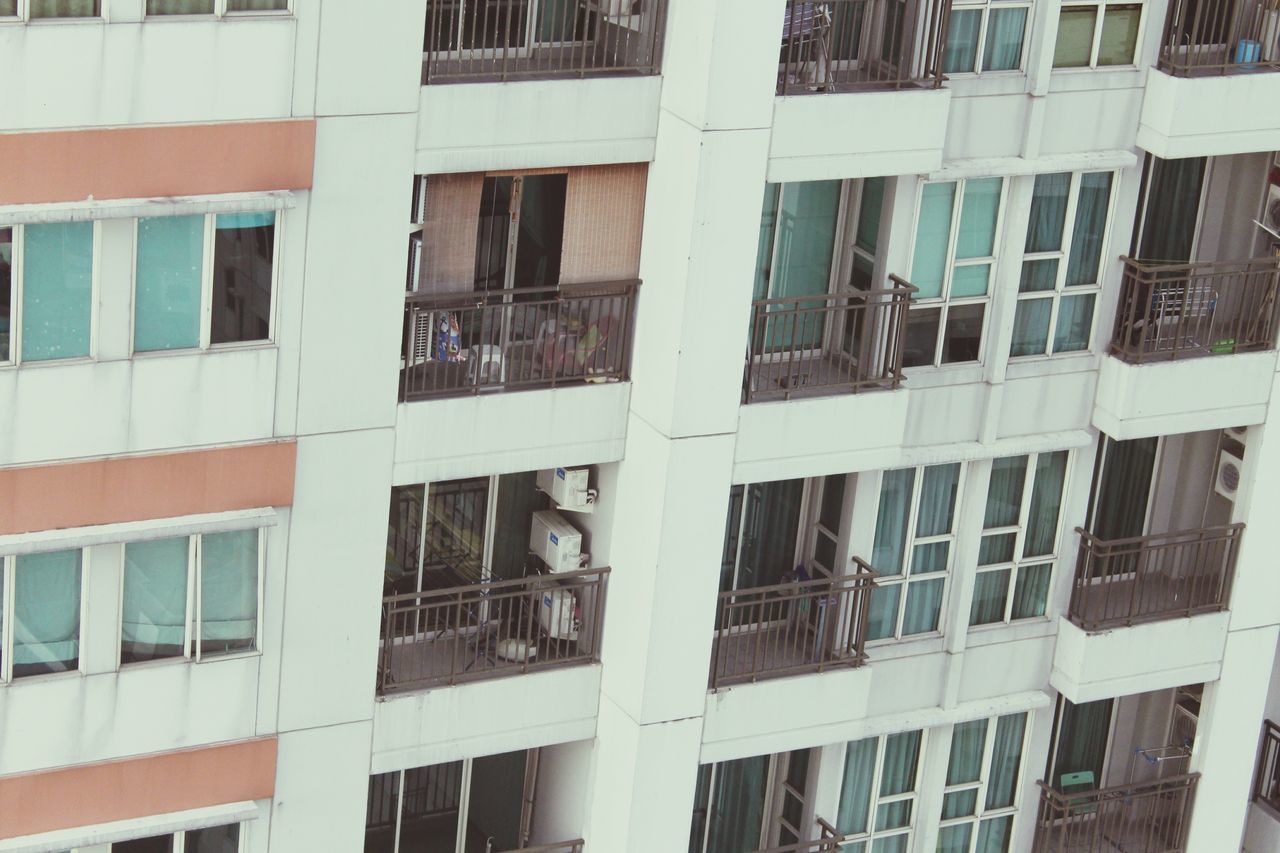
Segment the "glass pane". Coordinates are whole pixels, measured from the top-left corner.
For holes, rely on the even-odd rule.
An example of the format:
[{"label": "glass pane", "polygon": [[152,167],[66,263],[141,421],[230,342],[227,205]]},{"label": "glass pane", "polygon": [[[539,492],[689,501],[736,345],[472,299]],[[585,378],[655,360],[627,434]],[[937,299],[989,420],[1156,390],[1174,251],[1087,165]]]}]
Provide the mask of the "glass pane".
[{"label": "glass pane", "polygon": [[821,506],[819,516],[819,521],[827,530],[838,534],[844,493],[845,475],[832,475],[826,477],[823,482]]},{"label": "glass pane", "polygon": [[985,529],[1012,526],[1018,524],[1021,511],[1023,492],[1028,462],[1028,456],[1018,456],[997,459],[993,461],[991,471],[983,525]]},{"label": "glass pane", "polygon": [[205,218],[201,216],[142,218],[138,222],[134,337],[134,350],[139,352],[199,346],[201,281]]},{"label": "glass pane", "polygon": [[960,462],[942,465],[928,466],[924,471],[921,498],[917,514],[916,537],[923,537],[951,533],[961,468]]},{"label": "glass pane", "polygon": [[288,0],[227,0],[227,12],[255,11],[285,11],[288,7]]},{"label": "glass pane", "polygon": [[842,183],[838,180],[789,183],[783,185],[775,252],[775,263],[769,295],[774,297],[825,294],[830,288],[831,268]]},{"label": "glass pane", "polygon": [[171,853],[174,848],[174,835],[163,835],[112,843],[109,848],[113,853]]},{"label": "glass pane", "polygon": [[1021,63],[1023,41],[1028,13],[1028,8],[1010,8],[1006,9],[992,9],[989,16],[982,71],[1008,71],[1017,70]]},{"label": "glass pane", "polygon": [[[1027,253],[1057,251],[1061,249],[1071,178],[1071,173],[1038,174],[1035,180],[1027,234],[1024,248]],[[1071,9],[1067,9],[1063,11],[1064,18]]]},{"label": "glass pane", "polygon": [[12,640],[13,676],[20,677],[76,670],[78,668],[81,597],[81,550],[68,550],[17,556],[14,578]]},{"label": "glass pane", "polygon": [[914,298],[921,299],[941,296],[945,269],[948,259],[952,213],[954,205],[956,182],[928,183],[923,189],[912,264],[910,282],[920,290]]},{"label": "glass pane", "polygon": [[465,835],[473,844],[483,839],[489,843],[478,845],[477,852],[515,850],[521,847],[521,817],[524,804],[524,784],[527,766],[527,750],[509,752],[474,758],[470,780],[471,801],[466,813]]},{"label": "glass pane", "polygon": [[147,16],[156,15],[212,14],[214,10],[214,0],[147,0],[146,7]]},{"label": "glass pane", "polygon": [[986,295],[988,291],[991,268],[991,264],[970,264],[953,268],[950,296],[956,298],[973,297]]},{"label": "glass pane", "polygon": [[1002,622],[1004,618],[1011,569],[1001,569],[977,574],[969,622],[972,626]]},{"label": "glass pane", "polygon": [[813,558],[821,567],[834,574],[837,544],[836,540],[820,531],[815,534],[814,547],[814,554]]},{"label": "glass pane", "polygon": [[1142,9],[1140,3],[1130,5],[1108,5],[1104,12],[1097,64],[1101,66],[1114,65],[1125,65],[1133,63]]},{"label": "glass pane", "polygon": [[868,640],[877,640],[894,636],[902,584],[891,584],[887,585],[877,584],[872,591],[868,615]]},{"label": "glass pane", "polygon": [[[11,228],[0,228],[0,363],[11,359],[10,349],[12,308],[12,297],[13,233]],[[0,0],[0,14],[4,14],[3,0]]]},{"label": "glass pane", "polygon": [[985,820],[980,823],[977,843],[974,853],[1008,853],[1010,848],[1012,815],[1007,815],[1001,817]]},{"label": "glass pane", "polygon": [[17,0],[0,0],[0,17],[13,17],[17,15]]},{"label": "glass pane", "polygon": [[1051,298],[1019,299],[1015,312],[1015,321],[1010,350],[1010,357],[1042,355],[1046,354],[1053,302]]},{"label": "glass pane", "polygon": [[187,588],[189,564],[189,540],[186,536],[150,541],[128,543],[125,548],[121,645],[121,664],[179,656],[185,652]]},{"label": "glass pane", "polygon": [[992,760],[989,775],[985,807],[988,811],[1011,806],[1014,801],[1019,774],[1027,714],[1021,713],[1001,716],[997,722],[993,745]]},{"label": "glass pane", "polygon": [[275,224],[275,214],[271,212],[242,214],[217,215],[214,244],[211,343],[219,343],[264,340],[270,339],[270,327]]},{"label": "glass pane", "polygon": [[1034,618],[1045,615],[1052,568],[1052,563],[1020,567],[1015,588],[1014,601],[1011,614],[1012,619]]},{"label": "glass pane", "polygon": [[1080,351],[1088,348],[1092,328],[1095,294],[1088,293],[1078,295],[1064,296],[1061,300],[1054,339],[1054,352]]},{"label": "glass pane", "polygon": [[902,632],[903,636],[929,632],[937,630],[945,582],[945,578],[939,578],[911,583],[907,593]]},{"label": "glass pane", "polygon": [[863,180],[861,205],[854,243],[865,251],[874,254],[877,247],[885,190],[885,177],[874,177]]},{"label": "glass pane", "polygon": [[24,230],[24,261],[22,307],[22,358],[28,361],[80,357],[90,355],[90,339],[92,283],[93,222],[27,225]]},{"label": "glass pane", "polygon": [[964,10],[953,9],[950,16],[948,30],[946,38],[943,71],[948,74],[974,72],[976,56],[983,9]]},{"label": "glass pane", "polygon": [[1048,453],[1042,453],[1037,458],[1035,477],[1029,510],[1027,532],[1022,557],[1035,557],[1054,553],[1062,493],[1066,475],[1067,450]]},{"label": "glass pane", "polygon": [[1057,258],[1027,260],[1023,265],[1019,285],[1019,293],[1025,293],[1050,291],[1055,289],[1059,262]]},{"label": "glass pane", "polygon": [[1012,562],[1017,538],[1015,533],[986,535],[981,539],[978,566]]},{"label": "glass pane", "polygon": [[975,361],[979,359],[985,309],[985,303],[950,306],[943,340],[942,363],[950,363]]},{"label": "glass pane", "polygon": [[403,851],[431,850],[452,851],[457,838],[462,793],[463,761],[446,763],[411,769],[404,771],[403,794],[399,849]]},{"label": "glass pane", "polygon": [[933,365],[935,359],[938,331],[941,314],[941,308],[909,309],[908,316],[903,361],[905,367]]},{"label": "glass pane", "polygon": [[958,231],[955,258],[962,259],[993,256],[996,225],[998,217],[1003,179],[998,177],[967,180],[965,184],[960,225]]},{"label": "glass pane", "polygon": [[872,844],[871,853],[908,853],[908,846],[910,838],[909,833],[905,833],[888,837],[884,837],[875,839]]},{"label": "glass pane", "polygon": [[259,533],[256,529],[203,535],[201,542],[200,615],[201,619],[200,636],[202,655],[252,650],[256,644],[258,589],[258,555]]},{"label": "glass pane", "polygon": [[902,575],[909,513],[915,479],[915,468],[905,468],[883,472],[871,560],[872,565],[881,576]]},{"label": "glass pane", "polygon": [[[879,805],[876,810],[875,827],[876,831],[909,827],[914,803],[913,800],[907,799]],[[884,848],[873,845],[873,850],[877,851]]]},{"label": "glass pane", "polygon": [[949,541],[943,541],[914,546],[910,571],[912,575],[933,573],[946,571],[949,546]]},{"label": "glass pane", "polygon": [[761,841],[761,827],[764,814],[769,764],[768,755],[717,763],[713,787],[706,853],[733,853],[758,849]]},{"label": "glass pane", "polygon": [[867,832],[878,739],[874,737],[847,743],[842,785],[836,825],[838,831],[843,835]]},{"label": "glass pane", "polygon": [[236,823],[222,826],[190,831],[185,833],[184,853],[237,853],[239,845],[239,827]]},{"label": "glass pane", "polygon": [[370,776],[366,808],[366,829],[363,853],[395,853],[395,836],[399,805],[400,771]]},{"label": "glass pane", "polygon": [[1065,283],[1067,287],[1098,284],[1103,241],[1111,191],[1112,172],[1084,174],[1081,178],[1067,274]]},{"label": "glass pane", "polygon": [[977,805],[977,789],[968,789],[945,794],[943,800],[943,809],[942,814],[944,819],[948,819],[973,815]]},{"label": "glass pane", "polygon": [[1102,784],[1102,767],[1105,760],[1111,726],[1113,699],[1106,699],[1078,704],[1072,703],[1064,697],[1059,700],[1061,709],[1058,727],[1057,749],[1054,757],[1051,784],[1055,789],[1062,790],[1062,774],[1076,774],[1077,782],[1073,784],[1072,790],[1086,790],[1085,784],[1094,789]]},{"label": "glass pane", "polygon": [[1077,67],[1089,66],[1098,7],[1092,6],[1078,6],[1061,8],[1053,64],[1054,68]]},{"label": "glass pane", "polygon": [[940,830],[938,841],[937,853],[969,853],[969,847],[972,831],[972,823],[963,824],[945,827]]},{"label": "glass pane", "polygon": [[[948,786],[977,782],[980,776],[986,738],[987,720],[981,719],[956,724],[953,729],[946,782]],[[972,811],[972,806],[969,812],[960,812],[947,815],[944,810],[944,817],[955,817]]]},{"label": "glass pane", "polygon": [[30,18],[68,17],[98,17],[100,12],[100,0],[30,0]]},{"label": "glass pane", "polygon": [[920,752],[922,735],[920,730],[890,734],[885,741],[885,755],[879,794],[883,798],[915,791],[917,770]]},{"label": "glass pane", "polygon": [[769,282],[773,265],[774,239],[776,230],[778,201],[781,184],[766,184],[764,196],[758,244],[755,281],[753,292],[753,299],[763,299],[769,296]]}]

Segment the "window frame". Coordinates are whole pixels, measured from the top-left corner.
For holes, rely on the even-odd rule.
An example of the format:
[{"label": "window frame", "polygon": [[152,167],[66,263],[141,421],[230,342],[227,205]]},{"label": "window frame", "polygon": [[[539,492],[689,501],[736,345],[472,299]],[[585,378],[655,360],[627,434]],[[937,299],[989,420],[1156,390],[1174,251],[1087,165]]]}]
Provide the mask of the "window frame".
[{"label": "window frame", "polygon": [[[1003,175],[981,175],[977,176],[936,181],[923,180],[918,182],[911,239],[908,245],[911,254],[908,281],[914,284],[916,248],[926,187],[933,184],[955,184],[940,296],[920,299],[913,295],[908,306],[907,324],[910,325],[910,311],[940,310],[930,363],[904,366],[904,370],[920,370],[985,364],[987,354],[987,336],[991,323],[993,294],[998,278],[1002,238],[1007,211],[1009,179]],[[956,258],[966,188],[970,180],[996,179],[1000,181],[999,198],[993,232],[992,255],[960,259]],[[942,362],[943,348],[951,308],[979,304],[984,306],[976,360]],[[986,292],[980,296],[951,297],[955,268],[984,265],[991,267]]]},{"label": "window frame", "polygon": [[[25,230],[28,222],[3,227],[10,230],[12,242],[12,261],[10,275],[10,332],[8,360],[0,359],[0,369],[55,364],[85,363],[97,360],[99,310],[101,278],[101,229],[99,220],[91,220],[92,230],[91,245],[90,300],[88,355],[59,358],[27,360],[22,359],[23,300],[25,293]],[[69,224],[69,222],[31,223],[32,224]]]},{"label": "window frame", "polygon": [[[1027,458],[1027,466],[1025,471],[1017,525],[987,528],[983,525],[978,534],[979,548],[986,537],[1014,534],[1013,560],[982,565],[975,563],[975,576],[1008,570],[1010,575],[1006,581],[1004,611],[1001,621],[972,623],[972,602],[966,621],[969,630],[1000,627],[1022,622],[1049,618],[1048,601],[1044,616],[1011,618],[1017,584],[1023,570],[1035,566],[1049,564],[1048,596],[1052,596],[1053,584],[1064,538],[1062,534],[1065,515],[1064,508],[1070,493],[1071,473],[1075,457],[1073,449],[1041,451],[1018,455]],[[1023,558],[1022,553],[1029,525],[1030,509],[1037,477],[1037,464],[1041,455],[1050,455],[1059,452],[1066,452],[1062,490],[1059,495],[1059,509],[1054,530],[1053,548],[1050,554]]]},{"label": "window frame", "polygon": [[148,21],[174,19],[178,20],[207,19],[214,18],[218,19],[271,18],[277,18],[293,15],[293,0],[285,0],[285,9],[261,10],[227,10],[228,0],[213,0],[214,7],[212,13],[193,13],[155,14],[146,12],[146,4],[144,0],[143,5],[144,20]]},{"label": "window frame", "polygon": [[[13,630],[16,601],[16,583],[17,558],[23,554],[12,554],[0,556],[0,686],[11,685],[16,682],[44,678],[84,674],[84,628],[86,621],[88,570],[87,548],[51,548],[50,551],[78,551],[80,563],[80,586],[78,624],[78,639],[79,647],[76,670],[17,677],[13,677]],[[48,553],[47,550],[32,553]]]},{"label": "window frame", "polygon": [[129,340],[130,358],[163,356],[184,353],[219,351],[276,346],[277,323],[276,319],[279,296],[281,234],[282,230],[283,210],[243,211],[247,213],[272,213],[274,217],[272,243],[271,291],[268,312],[268,335],[264,339],[215,343],[211,342],[212,332],[214,261],[217,216],[229,213],[179,214],[183,216],[203,216],[200,297],[200,321],[198,346],[160,349],[138,350],[136,345],[139,259],[138,246],[141,218],[133,218],[132,237],[133,262],[131,266],[131,307],[129,319]]},{"label": "window frame", "polygon": [[80,22],[105,22],[107,18],[108,5],[112,0],[98,0],[98,14],[90,16],[58,17],[38,16],[33,18],[30,14],[30,0],[16,0],[17,15],[13,16],[0,16],[0,25],[7,23],[34,23],[41,24],[47,22],[63,23]]},{"label": "window frame", "polygon": [[[845,781],[844,774],[850,744],[874,738],[876,742],[875,764],[871,779],[871,796],[868,804],[867,833],[840,835],[838,843],[842,851],[847,844],[864,843],[864,853],[873,849],[877,840],[883,838],[906,837],[907,848],[911,849],[919,819],[923,782],[922,777],[930,741],[928,728],[921,728],[880,734],[841,743],[839,754],[834,757],[840,773],[840,786],[837,792],[837,802],[842,798]],[[881,795],[887,740],[897,735],[907,735],[914,732],[920,734],[914,771],[914,784],[910,791],[898,794]],[[906,827],[898,827],[877,831],[875,825],[877,812],[881,806],[911,800],[911,817]]]},{"label": "window frame", "polygon": [[[977,41],[975,47],[974,67],[968,70],[947,72],[948,76],[982,77],[996,75],[1021,75],[1026,73],[1028,48],[1033,23],[1034,3],[1030,0],[957,0],[951,4],[951,15],[958,11],[982,11]],[[984,70],[982,67],[984,59],[990,19],[992,10],[1022,8],[1028,10],[1023,28],[1018,68],[1002,70]]]},{"label": "window frame", "polygon": [[[1061,15],[1064,10],[1076,8],[1093,7],[1097,12],[1095,19],[1089,59],[1088,64],[1058,66],[1054,62],[1057,46],[1057,35],[1056,30],[1054,43],[1050,50],[1050,67],[1052,72],[1121,69],[1137,68],[1148,16],[1148,0],[1070,0],[1061,4],[1058,13],[1058,29],[1061,25]],[[1139,20],[1135,36],[1133,54],[1128,62],[1112,64],[1098,64],[1098,59],[1107,8],[1111,6],[1139,6]]]},{"label": "window frame", "polygon": [[[979,836],[979,829],[984,820],[1010,817],[1010,837],[1016,837],[1023,778],[1027,765],[1028,750],[1033,720],[1030,712],[1022,711],[985,718],[986,728],[984,738],[982,761],[977,781],[947,785],[944,774],[941,804],[947,795],[972,790],[977,791],[974,814],[953,818],[939,817],[939,833],[949,827],[971,823],[974,828],[970,835],[969,852],[974,853]],[[1009,806],[989,810],[985,807],[995,747],[995,736],[1000,719],[1019,715],[1024,717],[1022,737],[1019,749],[1019,766],[1014,784],[1012,801]],[[950,752],[955,743],[954,738],[948,752],[948,765],[950,761]],[[952,735],[958,724],[952,724]]]},{"label": "window frame", "polygon": [[[1058,260],[1054,290],[1023,292],[1015,291],[1014,321],[1016,325],[1017,308],[1024,301],[1052,299],[1052,303],[1044,352],[1019,355],[1012,354],[1014,342],[1010,341],[1010,360],[1031,360],[1074,355],[1092,352],[1097,326],[1104,278],[1108,263],[1107,249],[1115,221],[1120,173],[1116,170],[1071,171],[1059,250],[1027,253],[1024,240],[1019,275],[1028,262],[1047,260]],[[1071,247],[1075,234],[1080,191],[1084,176],[1091,174],[1110,174],[1110,187],[1100,244],[1098,280],[1091,284],[1067,287],[1065,282],[1069,271]],[[1056,351],[1054,347],[1060,310],[1063,296],[1094,294],[1094,307],[1087,343],[1084,349]],[[1034,182],[1033,178],[1032,204],[1034,200]]]},{"label": "window frame", "polygon": [[[946,635],[948,603],[951,592],[950,580],[954,573],[959,524],[968,469],[967,461],[959,461],[906,467],[915,472],[905,534],[901,575],[884,575],[876,565],[871,567],[878,572],[874,587],[902,586],[902,590],[898,596],[894,621],[894,631],[891,635],[866,641],[867,647]],[[954,465],[960,465],[956,486],[956,498],[951,510],[951,528],[948,533],[917,537],[918,515],[923,492],[924,472],[930,468]],[[907,634],[902,633],[906,612],[906,604],[911,584],[940,579],[943,583],[937,627],[929,631]],[[915,550],[918,546],[933,544],[939,542],[948,542],[946,568],[940,571],[912,575],[911,568]],[[903,469],[890,469],[882,472],[880,488],[877,493],[877,507],[875,523],[879,523],[879,502],[883,487],[883,474]]]},{"label": "window frame", "polygon": [[[117,671],[141,667],[183,663],[202,663],[207,658],[212,661],[224,660],[261,655],[264,620],[264,604],[267,538],[265,526],[210,532],[219,533],[257,530],[257,597],[255,637],[252,649],[205,655],[199,640],[202,619],[200,615],[201,609],[200,585],[202,574],[202,542],[205,532],[187,535],[188,545],[183,654],[144,661],[123,662],[124,584],[127,571],[126,552],[129,542],[124,542],[121,551],[121,567],[117,598],[116,619],[115,667]],[[184,537],[155,537],[159,539]]]},{"label": "window frame", "polygon": [[[159,837],[171,837],[173,841],[171,853],[185,853],[186,847],[186,834],[204,829],[215,829],[232,824],[219,824],[211,827],[202,827],[163,833]],[[249,820],[234,823],[238,828],[236,852],[241,853],[246,853]],[[114,851],[116,845],[141,840],[157,837],[145,835],[109,843],[107,847],[109,851]],[[96,845],[89,847],[82,847],[73,848],[66,853],[86,853],[100,849]]]}]

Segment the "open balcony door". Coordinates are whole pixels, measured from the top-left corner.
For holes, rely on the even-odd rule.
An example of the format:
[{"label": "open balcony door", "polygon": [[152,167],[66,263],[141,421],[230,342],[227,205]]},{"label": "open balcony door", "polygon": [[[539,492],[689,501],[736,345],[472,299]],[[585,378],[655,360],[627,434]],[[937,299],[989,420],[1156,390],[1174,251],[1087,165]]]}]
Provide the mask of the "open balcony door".
[{"label": "open balcony door", "polygon": [[1060,697],[1055,722],[1053,743],[1045,778],[1055,790],[1063,790],[1063,776],[1067,777],[1066,785],[1077,790],[1086,790],[1086,784],[1096,788],[1104,788],[1115,713],[1114,700],[1108,699],[1078,704],[1073,703],[1064,697]]},{"label": "open balcony door", "polygon": [[[1088,528],[1095,538],[1108,541],[1142,536],[1148,533],[1156,466],[1160,445],[1159,437],[1120,441],[1104,436],[1099,455],[1099,470],[1091,503]],[[1119,559],[1113,566],[1111,575],[1125,571],[1125,561]]]}]

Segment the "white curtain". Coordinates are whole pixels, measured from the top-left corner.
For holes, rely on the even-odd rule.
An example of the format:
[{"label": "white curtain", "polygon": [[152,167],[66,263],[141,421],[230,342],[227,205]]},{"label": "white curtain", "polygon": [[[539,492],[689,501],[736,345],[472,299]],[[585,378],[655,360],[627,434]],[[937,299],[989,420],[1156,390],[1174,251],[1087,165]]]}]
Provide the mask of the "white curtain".
[{"label": "white curtain", "polygon": [[189,550],[189,539],[184,537],[132,543],[126,544],[122,623],[122,659],[127,662],[181,655],[184,651]]},{"label": "white curtain", "polygon": [[14,585],[13,659],[15,676],[30,675],[71,670],[78,666],[81,595],[81,550],[71,550],[23,555],[17,558]]},{"label": "white curtain", "polygon": [[203,535],[201,546],[201,624],[200,639],[203,654],[253,649],[256,643],[258,586],[258,548],[259,534],[256,529]]}]

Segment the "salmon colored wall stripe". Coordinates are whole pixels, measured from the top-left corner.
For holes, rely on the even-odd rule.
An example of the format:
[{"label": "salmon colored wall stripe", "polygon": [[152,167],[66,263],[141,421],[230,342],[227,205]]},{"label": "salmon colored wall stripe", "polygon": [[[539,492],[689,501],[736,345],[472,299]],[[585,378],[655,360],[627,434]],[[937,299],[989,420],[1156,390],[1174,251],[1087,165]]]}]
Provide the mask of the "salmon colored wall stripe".
[{"label": "salmon colored wall stripe", "polygon": [[15,837],[272,797],[276,772],[277,740],[273,737],[17,775],[0,778],[0,840]]},{"label": "salmon colored wall stripe", "polygon": [[0,470],[0,535],[257,508],[292,505],[297,442],[278,442],[204,450],[53,464]]},{"label": "salmon colored wall stripe", "polygon": [[143,198],[311,188],[316,130],[314,118],[278,121],[141,127],[0,134],[0,204],[56,203],[97,199]]}]

